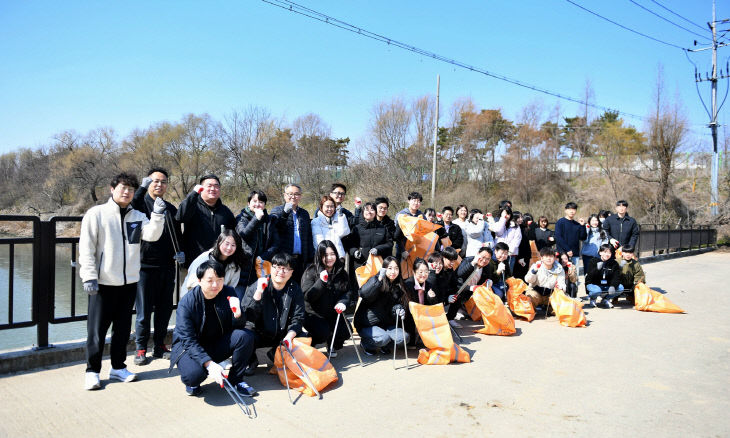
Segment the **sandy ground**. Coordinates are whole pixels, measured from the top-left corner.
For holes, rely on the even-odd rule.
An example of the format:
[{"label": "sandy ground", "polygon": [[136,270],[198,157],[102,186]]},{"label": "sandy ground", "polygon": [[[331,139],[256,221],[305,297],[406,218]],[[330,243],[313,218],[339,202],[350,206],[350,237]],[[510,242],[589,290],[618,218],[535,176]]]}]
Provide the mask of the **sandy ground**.
[{"label": "sandy ground", "polygon": [[104,360],[102,391],[83,391],[84,364],[74,364],[53,369],[0,377],[0,436],[163,436],[281,434],[296,436],[452,436],[587,436],[730,436],[730,421],[724,412],[730,406],[728,393],[730,348],[730,296],[722,274],[728,272],[729,253],[712,252],[706,254],[645,265],[650,285],[668,292],[668,297],[688,311],[682,315],[639,312],[625,306],[612,309],[587,309],[588,328],[564,328],[553,318],[517,322],[518,334],[508,337],[476,335],[465,326],[463,346],[472,354],[473,363],[423,367],[415,363],[416,350],[410,350],[411,367],[407,370],[401,352],[395,371],[388,357],[366,358],[366,366],[360,368],[351,343],[333,361],[341,379],[324,392],[322,400],[302,396],[291,406],[285,389],[274,376],[266,374],[263,367],[247,381],[261,392],[254,403],[259,418],[247,419],[223,391],[207,380],[201,397],[187,397],[176,371],[168,375],[168,361],[157,360],[144,367],[133,366],[131,355],[127,362],[141,380],[133,383],[108,382],[109,361]]}]

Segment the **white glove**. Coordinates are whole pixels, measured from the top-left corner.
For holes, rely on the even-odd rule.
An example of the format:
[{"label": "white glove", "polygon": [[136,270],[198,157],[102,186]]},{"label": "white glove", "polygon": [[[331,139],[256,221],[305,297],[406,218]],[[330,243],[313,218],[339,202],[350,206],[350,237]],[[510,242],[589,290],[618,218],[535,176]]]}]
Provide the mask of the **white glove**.
[{"label": "white glove", "polygon": [[334,307],[335,310],[338,314],[344,312],[346,308],[345,304],[341,303],[337,303]]},{"label": "white glove", "polygon": [[292,209],[293,208],[293,204],[289,202],[287,202],[284,207],[284,209],[283,209],[285,213],[289,213]]},{"label": "white glove", "polygon": [[199,194],[204,190],[204,187],[202,185],[198,184],[194,186],[193,191]]},{"label": "white glove", "polygon": [[502,274],[505,270],[506,266],[505,266],[504,262],[500,262],[497,267],[496,273],[498,274]]},{"label": "white glove", "polygon": [[619,242],[615,239],[611,238],[613,239],[610,239],[609,243],[616,248],[619,246]]},{"label": "white glove", "polygon": [[208,366],[207,365],[208,374],[211,378],[223,388],[223,378],[226,377],[224,368],[219,364],[211,360]]},{"label": "white glove", "polygon": [[453,294],[448,297],[448,303],[451,303],[449,304],[456,302],[458,296],[457,294]]},{"label": "white glove", "polygon": [[228,296],[229,305],[232,311],[235,318],[240,318],[242,314],[241,311],[241,307],[239,298],[234,296],[230,296],[229,298]]},{"label": "white glove", "polygon": [[362,253],[360,249],[359,249],[354,252],[354,256],[356,259],[360,259],[362,255]]},{"label": "white glove", "polygon": [[166,207],[165,203],[161,197],[157,197],[155,200],[153,208],[153,213],[160,214],[161,214],[165,211]]},{"label": "white glove", "polygon": [[436,296],[435,292],[431,289],[427,292],[428,297],[431,298],[435,298]]},{"label": "white glove", "polygon": [[379,274],[379,280],[381,280],[382,281],[385,277],[387,272],[387,268],[381,268]]},{"label": "white glove", "polygon": [[183,265],[185,262],[185,253],[181,251],[179,252],[177,252],[173,257],[173,258],[178,264]]},{"label": "white glove", "polygon": [[262,277],[257,280],[257,286],[253,298],[256,301],[260,301],[262,297],[263,292],[266,288],[268,285],[268,278],[266,277]]},{"label": "white glove", "polygon": [[144,177],[141,183],[141,187],[147,189],[147,187],[151,184],[153,180],[149,177]]},{"label": "white glove", "polygon": [[378,252],[376,248],[372,248],[369,250],[369,254],[371,255],[375,255],[376,257]]},{"label": "white glove", "polygon": [[395,312],[397,316],[403,318],[405,315],[405,310],[403,307],[399,307]]},{"label": "white glove", "polygon": [[257,220],[261,220],[264,214],[264,213],[263,209],[253,209],[254,213]]},{"label": "white glove", "polygon": [[401,258],[403,259],[407,259],[409,255],[408,251],[403,251],[401,254]]},{"label": "white glove", "polygon": [[319,276],[322,282],[327,283],[328,281],[328,274],[326,270],[322,270]]},{"label": "white glove", "polygon": [[90,280],[83,283],[83,287],[85,292],[86,292],[90,295],[94,295],[98,292],[99,288],[97,280]]},{"label": "white glove", "polygon": [[605,262],[601,261],[597,263],[596,267],[599,271],[600,270],[603,268],[604,263]]}]

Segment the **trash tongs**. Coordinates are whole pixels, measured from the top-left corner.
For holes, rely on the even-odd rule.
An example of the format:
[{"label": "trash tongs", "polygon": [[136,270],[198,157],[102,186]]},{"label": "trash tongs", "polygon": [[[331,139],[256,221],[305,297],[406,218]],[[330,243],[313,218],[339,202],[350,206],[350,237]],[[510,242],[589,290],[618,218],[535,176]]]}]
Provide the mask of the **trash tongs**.
[{"label": "trash tongs", "polygon": [[257,414],[255,408],[252,410],[246,402],[243,399],[234,386],[224,376],[223,381],[223,387],[236,404],[241,409],[243,413],[247,415],[249,419],[257,418]]}]

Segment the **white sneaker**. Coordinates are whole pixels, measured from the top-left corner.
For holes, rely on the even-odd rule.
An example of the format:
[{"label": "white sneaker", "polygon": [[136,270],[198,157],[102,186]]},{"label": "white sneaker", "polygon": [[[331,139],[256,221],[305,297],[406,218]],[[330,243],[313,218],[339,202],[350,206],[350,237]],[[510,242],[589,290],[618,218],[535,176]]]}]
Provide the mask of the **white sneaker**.
[{"label": "white sneaker", "polygon": [[461,310],[459,310],[455,316],[454,320],[462,320],[466,319],[466,314]]},{"label": "white sneaker", "polygon": [[131,372],[126,368],[121,369],[112,369],[110,372],[109,378],[114,380],[118,380],[124,382],[131,382],[136,380],[137,375]]},{"label": "white sneaker", "polygon": [[94,390],[100,388],[100,382],[99,373],[93,372],[85,372],[85,381],[84,390]]},{"label": "white sneaker", "polygon": [[457,329],[462,328],[462,325],[457,322],[458,321],[452,320],[448,322],[451,326],[452,327]]}]

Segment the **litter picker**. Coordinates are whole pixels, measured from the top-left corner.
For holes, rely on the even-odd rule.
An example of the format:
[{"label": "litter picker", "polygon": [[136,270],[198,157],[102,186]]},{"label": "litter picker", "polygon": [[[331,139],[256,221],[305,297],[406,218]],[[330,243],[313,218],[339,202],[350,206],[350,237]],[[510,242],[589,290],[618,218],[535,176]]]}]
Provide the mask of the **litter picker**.
[{"label": "litter picker", "polygon": [[343,320],[344,318],[344,323],[347,328],[350,335],[350,339],[353,341],[353,345],[355,348],[356,353],[361,366],[364,366],[358,348],[356,341],[355,341],[353,333],[349,323],[343,313],[338,313],[334,329],[332,340],[330,344],[328,359],[329,361],[331,358],[331,356],[334,346],[335,337],[337,333],[338,324],[341,316]]},{"label": "litter picker", "polygon": [[[409,367],[408,360],[408,355],[406,343],[406,337],[405,339],[406,334],[404,326],[405,325],[404,321],[404,317],[396,316],[396,325],[395,329],[396,337],[398,336],[398,322],[400,319],[402,327],[401,326],[402,332],[402,343],[403,345],[406,364],[406,369],[410,368]],[[398,347],[398,343],[394,341],[393,361],[392,361],[394,369],[397,369],[395,363],[396,355]]]},{"label": "litter picker", "polygon": [[245,414],[250,418],[256,418],[257,416],[254,407],[254,411],[251,410],[248,405],[243,399],[234,386],[229,382],[227,378],[223,377],[223,387],[229,395],[242,411]]},{"label": "litter picker", "polygon": [[279,347],[282,360],[282,364],[284,367],[285,380],[290,401],[294,403],[291,397],[289,384],[288,379],[286,362],[283,353],[287,352],[292,361],[297,367],[301,373],[300,377],[311,390],[321,399],[322,397],[321,395],[312,382],[308,375],[299,362],[294,356],[289,348],[282,342]]}]

